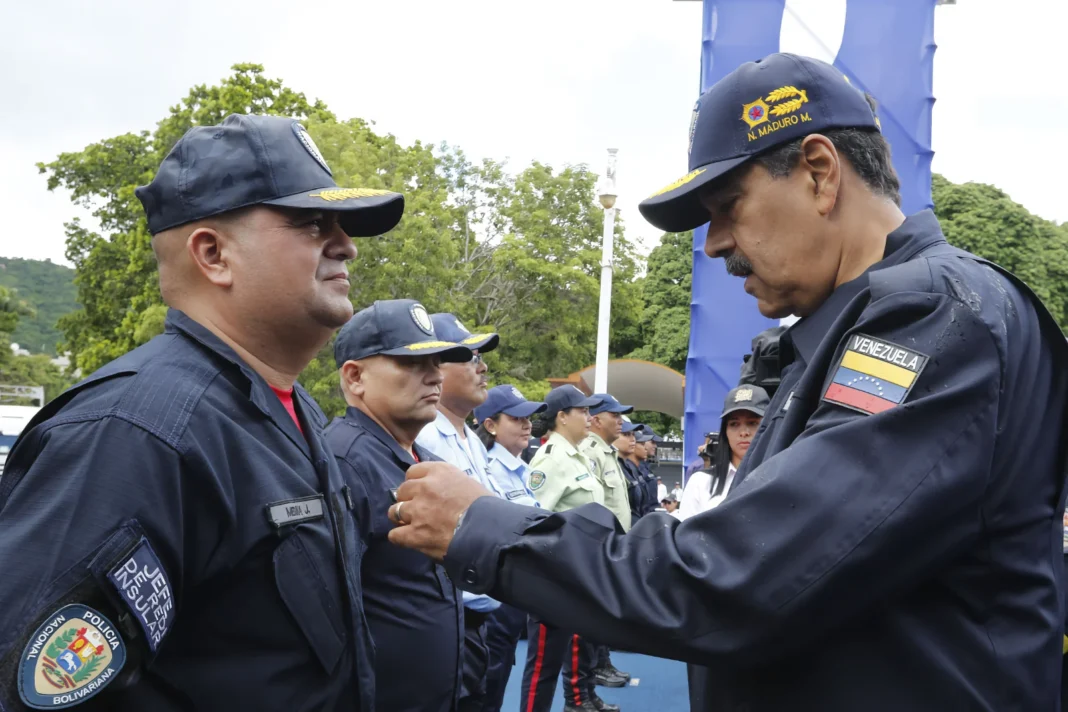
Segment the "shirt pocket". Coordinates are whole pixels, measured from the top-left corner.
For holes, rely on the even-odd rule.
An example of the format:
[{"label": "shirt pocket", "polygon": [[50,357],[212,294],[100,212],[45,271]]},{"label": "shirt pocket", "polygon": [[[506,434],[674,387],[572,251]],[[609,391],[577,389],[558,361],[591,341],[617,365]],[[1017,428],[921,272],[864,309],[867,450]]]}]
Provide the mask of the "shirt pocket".
[{"label": "shirt pocket", "polygon": [[326,672],[333,672],[344,650],[345,642],[344,628],[339,603],[341,599],[335,585],[329,587],[320,567],[331,569],[321,557],[311,550],[299,532],[294,532],[276,548],[273,559],[276,584],[281,597]]},{"label": "shirt pocket", "polygon": [[584,475],[577,475],[569,488],[569,495],[579,502],[579,504],[592,503],[597,501],[596,491],[601,485],[593,475],[588,473]]}]

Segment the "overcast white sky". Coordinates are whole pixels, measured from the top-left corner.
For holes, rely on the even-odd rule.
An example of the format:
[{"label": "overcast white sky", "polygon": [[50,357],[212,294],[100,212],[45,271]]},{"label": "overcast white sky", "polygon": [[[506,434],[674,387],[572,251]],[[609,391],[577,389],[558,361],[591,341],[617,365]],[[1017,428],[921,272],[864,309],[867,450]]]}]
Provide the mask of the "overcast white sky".
[{"label": "overcast white sky", "polygon": [[[535,159],[552,164],[584,163],[601,172],[607,146],[619,147],[618,204],[629,233],[652,247],[659,234],[636,213],[637,201],[686,171],[686,135],[698,82],[701,3],[666,0],[539,0],[535,2],[408,0],[377,1],[197,0],[175,3],[117,0],[0,3],[0,212],[4,217],[0,255],[65,261],[63,223],[81,212],[62,191],[50,194],[33,164],[107,137],[152,127],[194,84],[218,82],[235,62],[264,63],[268,75],[327,103],[342,118],[357,116],[374,121],[379,131],[396,135],[401,142],[446,140],[475,157],[508,158],[514,170]],[[1065,0],[962,0],[936,11],[934,169],[955,181],[992,182],[1041,217],[1068,222],[1064,167],[1068,162],[1068,107],[1063,56],[1068,4]],[[815,27],[832,0],[790,0]]]}]

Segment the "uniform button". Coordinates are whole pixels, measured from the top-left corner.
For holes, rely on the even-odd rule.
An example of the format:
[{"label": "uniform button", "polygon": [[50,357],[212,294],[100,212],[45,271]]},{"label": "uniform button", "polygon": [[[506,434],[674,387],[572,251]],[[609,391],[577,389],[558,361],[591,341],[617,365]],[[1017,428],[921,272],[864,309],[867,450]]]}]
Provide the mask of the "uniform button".
[{"label": "uniform button", "polygon": [[478,580],[477,571],[473,568],[469,568],[464,571],[463,576],[463,581],[470,585],[475,585]]}]

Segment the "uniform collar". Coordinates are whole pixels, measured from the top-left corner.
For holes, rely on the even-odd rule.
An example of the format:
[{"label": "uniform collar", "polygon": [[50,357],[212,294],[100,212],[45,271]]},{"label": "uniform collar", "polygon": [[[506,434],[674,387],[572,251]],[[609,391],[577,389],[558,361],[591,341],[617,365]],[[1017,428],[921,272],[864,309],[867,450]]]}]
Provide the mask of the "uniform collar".
[{"label": "uniform collar", "polygon": [[[357,407],[348,406],[343,419],[351,424],[362,428],[372,435],[390,450],[396,459],[406,465],[410,466],[415,464],[415,459],[399,445],[395,438],[373,419]],[[426,459],[413,443],[413,449],[422,461]]]},{"label": "uniform collar", "polygon": [[488,453],[489,458],[497,460],[508,470],[512,472],[520,472],[526,467],[526,463],[512,454],[499,444],[495,443]]},{"label": "uniform collar", "polygon": [[[459,433],[445,414],[438,410],[434,421],[434,425],[439,432],[444,436],[459,439]],[[465,435],[470,438],[473,434],[465,423],[464,427]]]},{"label": "uniform collar", "polygon": [[780,339],[780,366],[785,367],[798,356],[806,363],[810,362],[814,353],[834,322],[849,303],[869,285],[870,272],[904,263],[926,248],[945,240],[936,217],[931,210],[925,210],[906,218],[902,225],[888,235],[883,259],[870,267],[859,277],[838,287],[816,311],[798,322],[785,332]]},{"label": "uniform collar", "polygon": [[573,456],[580,456],[578,449],[560,433],[554,431],[551,435],[545,445],[549,445],[551,444],[564,450],[566,455]]},{"label": "uniform collar", "polygon": [[614,446],[608,445],[602,437],[596,433],[591,431],[588,439],[592,441],[595,446],[602,450],[607,454],[611,454],[616,450]]},{"label": "uniform collar", "polygon": [[265,414],[270,415],[272,411],[270,398],[277,399],[262,377],[256,372],[226,343],[204,326],[179,310],[171,308],[167,313],[165,321],[165,333],[178,333],[193,340],[238,368],[250,385],[249,399]]}]

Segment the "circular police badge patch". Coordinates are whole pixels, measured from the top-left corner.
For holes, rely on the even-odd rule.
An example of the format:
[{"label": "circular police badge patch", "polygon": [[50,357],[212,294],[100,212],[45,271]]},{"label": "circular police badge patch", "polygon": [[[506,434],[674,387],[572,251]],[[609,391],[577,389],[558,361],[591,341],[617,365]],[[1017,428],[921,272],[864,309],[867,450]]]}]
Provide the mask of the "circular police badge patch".
[{"label": "circular police badge patch", "polygon": [[312,139],[305,127],[299,123],[295,122],[292,125],[294,133],[308,152],[321,166],[326,172],[332,176],[332,172],[321,153]]},{"label": "circular police badge patch", "polygon": [[538,471],[534,471],[530,473],[529,482],[529,486],[531,490],[536,490],[544,485],[546,478],[545,473]]},{"label": "circular police badge patch", "polygon": [[427,311],[423,305],[417,303],[410,308],[410,312],[414,322],[422,331],[431,336],[435,335],[431,319]]},{"label": "circular police badge patch", "polygon": [[73,604],[64,607],[49,616],[31,636],[22,654],[19,676],[19,693],[26,705],[35,709],[60,709],[79,704],[97,694],[116,678],[126,660],[126,647],[117,630],[107,618],[88,606]]}]

